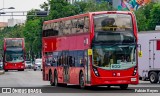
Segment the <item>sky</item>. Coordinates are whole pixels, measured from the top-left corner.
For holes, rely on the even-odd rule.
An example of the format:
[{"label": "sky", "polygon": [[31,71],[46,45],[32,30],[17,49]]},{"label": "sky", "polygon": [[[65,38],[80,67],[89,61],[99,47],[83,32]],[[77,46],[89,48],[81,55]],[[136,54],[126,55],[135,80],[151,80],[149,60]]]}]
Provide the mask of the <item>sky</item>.
[{"label": "sky", "polygon": [[[40,4],[44,4],[42,3],[48,1],[46,0],[0,0],[0,9],[5,8],[13,7],[16,9],[8,9],[0,10],[0,12],[4,12],[2,11],[6,12],[21,11],[28,11],[32,9],[40,9]],[[9,18],[10,20],[12,18],[12,16],[0,16],[0,22],[7,22]],[[13,16],[14,19],[21,19],[25,20],[26,19],[25,16]],[[16,15],[18,15],[17,13]]]}]

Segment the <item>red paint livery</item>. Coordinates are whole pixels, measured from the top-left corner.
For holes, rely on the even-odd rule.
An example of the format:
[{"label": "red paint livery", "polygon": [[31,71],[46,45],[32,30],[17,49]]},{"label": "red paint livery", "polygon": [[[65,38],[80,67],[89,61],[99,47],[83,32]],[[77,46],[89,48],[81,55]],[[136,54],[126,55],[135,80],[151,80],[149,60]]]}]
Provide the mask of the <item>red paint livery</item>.
[{"label": "red paint livery", "polygon": [[51,82],[49,83],[56,86],[59,84],[73,84],[80,85],[81,88],[84,88],[86,86],[120,86],[120,88],[125,89],[128,87],[128,84],[138,84],[137,59],[137,29],[136,20],[133,13],[129,12],[113,11],[104,11],[102,12],[94,12],[63,18],[53,20],[45,21],[43,25],[42,51],[43,71],[43,80],[47,80]]},{"label": "red paint livery", "polygon": [[15,70],[24,71],[25,67],[24,61],[25,59],[25,53],[24,55],[25,51],[25,45],[24,38],[4,38],[4,48],[3,46],[4,53],[3,58],[4,70],[6,71],[11,70]]}]

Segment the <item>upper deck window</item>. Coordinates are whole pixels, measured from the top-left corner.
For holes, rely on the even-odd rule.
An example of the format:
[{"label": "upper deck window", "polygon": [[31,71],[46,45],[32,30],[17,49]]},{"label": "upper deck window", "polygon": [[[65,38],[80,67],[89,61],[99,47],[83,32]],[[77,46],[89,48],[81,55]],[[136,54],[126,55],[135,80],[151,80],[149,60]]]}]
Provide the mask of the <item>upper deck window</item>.
[{"label": "upper deck window", "polygon": [[17,40],[7,39],[6,42],[6,47],[22,47],[22,40]]},{"label": "upper deck window", "polygon": [[95,37],[94,41],[105,41],[107,43],[133,43],[135,42],[135,38],[133,30],[132,20],[131,15],[125,14],[101,14],[99,15],[95,15],[94,18],[94,25]]},{"label": "upper deck window", "polygon": [[62,36],[72,34],[84,33],[89,32],[89,18],[87,17],[82,17],[78,18],[74,18],[70,20],[61,21],[57,22],[54,22],[46,24],[43,25],[43,37],[54,36]]},{"label": "upper deck window", "polygon": [[125,31],[130,30],[128,31],[133,31],[132,23],[132,19],[130,15],[124,14],[102,14],[98,15],[95,15],[94,17],[95,31]]}]

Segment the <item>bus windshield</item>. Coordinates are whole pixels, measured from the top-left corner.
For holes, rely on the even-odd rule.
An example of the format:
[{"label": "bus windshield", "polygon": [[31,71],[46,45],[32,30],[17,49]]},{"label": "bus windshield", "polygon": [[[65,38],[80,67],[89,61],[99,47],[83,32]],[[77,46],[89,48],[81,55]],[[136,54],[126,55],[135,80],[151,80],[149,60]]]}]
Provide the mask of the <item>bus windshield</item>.
[{"label": "bus windshield", "polygon": [[16,51],[12,52],[14,51],[6,51],[6,62],[23,62],[24,61],[23,52],[24,51],[20,51],[14,52]]},{"label": "bus windshield", "polygon": [[115,46],[111,45],[96,45],[92,47],[93,49],[93,62],[94,60],[93,65],[96,66],[97,66],[104,69],[126,69],[132,67],[136,65],[136,45],[134,44],[127,45],[127,44],[125,45],[113,45]]},{"label": "bus windshield", "polygon": [[101,41],[105,41],[107,43],[113,43],[117,42],[124,43],[130,43],[135,42],[135,37],[133,33],[132,20],[131,16],[126,14],[102,14],[98,15],[95,15],[94,18],[94,23],[95,37],[94,41],[96,42]]}]

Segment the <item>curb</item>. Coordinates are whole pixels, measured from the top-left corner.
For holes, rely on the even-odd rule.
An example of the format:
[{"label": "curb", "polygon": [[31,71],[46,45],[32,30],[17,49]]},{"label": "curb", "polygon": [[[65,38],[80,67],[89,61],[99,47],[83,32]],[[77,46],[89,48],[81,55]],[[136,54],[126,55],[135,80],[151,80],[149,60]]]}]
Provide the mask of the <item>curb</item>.
[{"label": "curb", "polygon": [[0,70],[0,75],[4,74],[4,70]]}]

